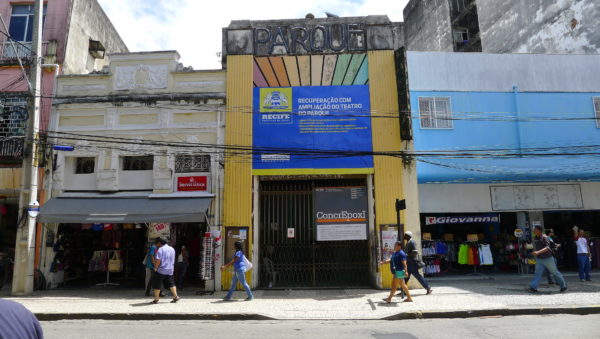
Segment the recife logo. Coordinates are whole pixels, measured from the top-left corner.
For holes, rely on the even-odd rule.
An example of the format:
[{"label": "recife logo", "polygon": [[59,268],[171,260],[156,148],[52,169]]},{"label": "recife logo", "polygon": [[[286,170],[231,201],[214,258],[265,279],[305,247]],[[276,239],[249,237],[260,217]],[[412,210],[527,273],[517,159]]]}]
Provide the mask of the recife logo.
[{"label": "recife logo", "polygon": [[261,123],[270,124],[291,124],[293,121],[293,101],[292,88],[260,88],[260,99],[259,103],[260,105]]}]

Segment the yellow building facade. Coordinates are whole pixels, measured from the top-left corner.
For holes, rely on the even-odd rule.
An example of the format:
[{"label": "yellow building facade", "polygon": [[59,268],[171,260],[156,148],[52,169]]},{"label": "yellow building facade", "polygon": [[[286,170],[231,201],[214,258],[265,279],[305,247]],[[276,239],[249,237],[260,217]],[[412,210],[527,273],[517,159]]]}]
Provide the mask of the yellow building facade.
[{"label": "yellow building facade", "polygon": [[[377,264],[389,255],[389,247],[398,236],[396,199],[405,199],[408,207],[402,213],[403,230],[420,234],[415,164],[402,155],[412,147],[410,135],[401,135],[401,130],[410,132],[410,126],[401,126],[408,120],[401,120],[395,50],[398,45],[394,24],[385,16],[372,17],[233,22],[224,31],[224,62],[227,72],[227,88],[223,214],[225,261],[233,254],[227,252],[234,241],[243,241],[248,258],[254,263],[255,269],[247,273],[253,286],[262,288],[387,287],[392,283],[389,267]],[[221,286],[228,289],[232,273],[224,273]]]}]

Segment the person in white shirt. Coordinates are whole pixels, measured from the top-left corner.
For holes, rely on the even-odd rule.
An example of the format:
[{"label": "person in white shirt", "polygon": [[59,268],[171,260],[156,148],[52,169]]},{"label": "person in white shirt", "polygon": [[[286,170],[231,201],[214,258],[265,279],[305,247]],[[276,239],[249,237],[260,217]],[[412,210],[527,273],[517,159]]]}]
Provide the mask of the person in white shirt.
[{"label": "person in white shirt", "polygon": [[582,282],[587,281],[591,281],[590,273],[591,267],[591,254],[590,245],[588,239],[584,235],[584,229],[579,229],[576,225],[574,228],[573,226],[574,235],[574,239],[576,244],[577,250],[577,259],[579,271],[579,277]]}]

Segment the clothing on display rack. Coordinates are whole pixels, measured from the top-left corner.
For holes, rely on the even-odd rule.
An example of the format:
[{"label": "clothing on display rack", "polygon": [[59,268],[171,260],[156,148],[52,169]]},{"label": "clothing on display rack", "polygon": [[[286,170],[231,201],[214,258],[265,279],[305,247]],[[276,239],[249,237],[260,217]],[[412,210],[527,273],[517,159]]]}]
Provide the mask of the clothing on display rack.
[{"label": "clothing on display rack", "polygon": [[447,255],[449,251],[448,246],[445,242],[439,241],[425,241],[424,239],[422,247],[422,252],[423,256],[424,256]]},{"label": "clothing on display rack", "polygon": [[480,261],[480,265],[493,265],[493,259],[491,250],[489,244],[480,244],[479,247]]},{"label": "clothing on display rack", "polygon": [[214,280],[214,267],[213,254],[214,250],[213,245],[213,240],[211,236],[204,236],[202,243],[203,247],[202,252],[202,256],[200,264],[201,265],[200,269],[201,275],[202,280]]},{"label": "clothing on display rack", "polygon": [[94,251],[92,257],[89,262],[88,269],[89,272],[105,272],[108,270],[108,266],[109,256],[111,251]]}]

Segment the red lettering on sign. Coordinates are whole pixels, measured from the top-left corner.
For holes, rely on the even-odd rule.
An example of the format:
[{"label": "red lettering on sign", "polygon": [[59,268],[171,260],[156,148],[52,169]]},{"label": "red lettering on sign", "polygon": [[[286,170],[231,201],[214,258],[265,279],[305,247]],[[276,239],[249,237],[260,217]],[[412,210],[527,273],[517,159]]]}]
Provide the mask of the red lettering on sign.
[{"label": "red lettering on sign", "polygon": [[177,191],[207,191],[207,176],[186,176],[184,177],[177,177]]}]

